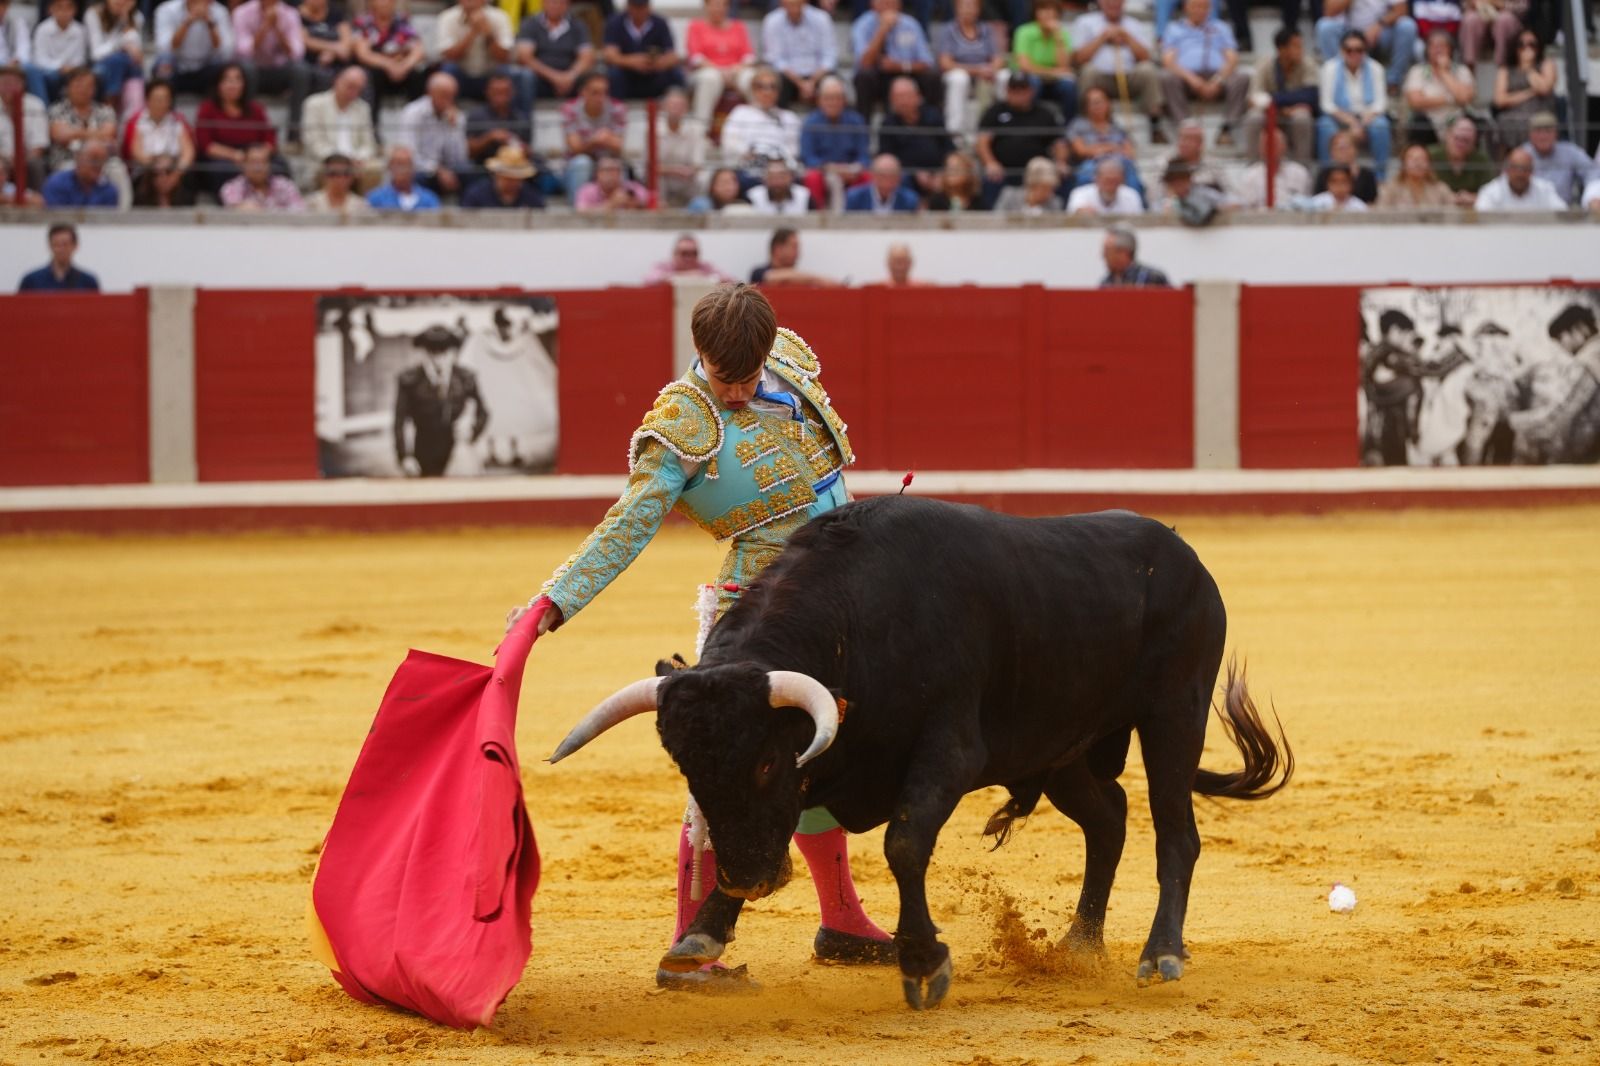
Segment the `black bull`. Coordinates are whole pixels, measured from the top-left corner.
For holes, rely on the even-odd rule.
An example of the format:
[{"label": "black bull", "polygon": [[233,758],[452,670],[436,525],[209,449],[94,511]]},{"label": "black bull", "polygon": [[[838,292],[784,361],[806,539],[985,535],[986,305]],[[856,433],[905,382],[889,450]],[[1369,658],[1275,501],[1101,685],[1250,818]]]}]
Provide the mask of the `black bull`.
[{"label": "black bull", "polygon": [[[886,497],[847,505],[808,523],[712,632],[697,666],[629,687],[578,726],[552,759],[559,759],[631,712],[658,710],[657,731],[707,818],[720,884],[662,965],[686,970],[721,955],[744,901],[772,891],[787,868],[788,842],[803,808],[823,805],[852,833],[888,823],[883,846],[902,901],[895,941],[907,999],[914,1008],[939,1003],[950,986],[950,958],[928,913],[924,879],[938,833],[965,793],[999,784],[1012,794],[985,829],[1001,841],[1044,795],[1085,833],[1085,874],[1068,944],[1102,954],[1106,903],[1125,842],[1126,796],[1119,783],[1134,729],[1139,734],[1156,837],[1159,903],[1137,970],[1140,981],[1181,977],[1184,922],[1192,874],[1200,848],[1191,794],[1259,800],[1285,786],[1293,770],[1292,751],[1264,727],[1240,675],[1229,669],[1221,709],[1223,727],[1245,760],[1242,771],[1217,773],[1198,768],[1224,645],[1226,616],[1217,586],[1192,549],[1166,526],[1124,511],[1030,520],[920,498]],[[834,728],[831,693],[846,710],[826,750],[797,766],[797,756]],[[772,692],[796,673],[820,683],[805,700]]]}]

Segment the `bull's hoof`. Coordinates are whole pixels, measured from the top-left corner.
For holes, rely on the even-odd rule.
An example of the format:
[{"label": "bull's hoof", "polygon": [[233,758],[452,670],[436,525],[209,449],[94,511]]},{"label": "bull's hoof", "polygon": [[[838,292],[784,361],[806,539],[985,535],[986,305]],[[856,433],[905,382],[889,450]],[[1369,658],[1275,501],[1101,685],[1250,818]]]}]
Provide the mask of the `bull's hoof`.
[{"label": "bull's hoof", "polygon": [[658,969],[656,979],[658,987],[670,991],[682,991],[716,995],[729,995],[753,993],[760,990],[760,986],[748,973],[747,966],[742,964],[737,967],[707,966],[686,972],[676,972],[663,967]]},{"label": "bull's hoof", "polygon": [[949,991],[952,980],[952,965],[948,954],[940,966],[925,979],[902,975],[903,992],[908,1005],[914,1010],[932,1009],[940,1005]]},{"label": "bull's hoof", "polygon": [[659,969],[674,973],[691,973],[718,959],[725,949],[725,945],[704,934],[688,934],[670,948],[660,961]]},{"label": "bull's hoof", "polygon": [[1103,923],[1075,919],[1062,943],[1067,949],[1077,956],[1103,963],[1109,958],[1103,935]]},{"label": "bull's hoof", "polygon": [[1141,959],[1136,974],[1136,981],[1139,987],[1147,987],[1153,983],[1176,981],[1181,978],[1183,970],[1183,961],[1178,955],[1164,954],[1153,960],[1149,958]]},{"label": "bull's hoof", "polygon": [[826,962],[842,964],[881,965],[894,964],[898,959],[898,952],[892,940],[880,940],[848,933],[819,926],[814,942],[814,952],[817,959]]}]

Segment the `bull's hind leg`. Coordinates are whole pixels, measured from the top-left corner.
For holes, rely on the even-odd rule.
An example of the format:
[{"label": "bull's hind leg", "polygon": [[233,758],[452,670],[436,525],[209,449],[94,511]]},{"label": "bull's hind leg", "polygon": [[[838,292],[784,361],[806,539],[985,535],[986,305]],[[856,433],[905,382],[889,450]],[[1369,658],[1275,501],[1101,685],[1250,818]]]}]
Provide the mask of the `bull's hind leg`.
[{"label": "bull's hind leg", "polygon": [[1125,842],[1127,800],[1122,787],[1114,780],[1101,780],[1094,776],[1086,759],[1081,759],[1055,773],[1046,784],[1045,793],[1056,809],[1079,825],[1085,837],[1085,873],[1074,919],[1064,942],[1075,951],[1104,956],[1106,951],[1103,936],[1108,900]]},{"label": "bull's hind leg", "polygon": [[1140,723],[1138,729],[1149,790],[1149,802],[1155,829],[1159,902],[1149,937],[1141,956],[1136,976],[1141,984],[1154,980],[1178,980],[1182,975],[1185,952],[1182,935],[1193,871],[1200,852],[1200,840],[1193,812],[1192,788],[1203,745],[1207,710],[1206,693],[1202,691],[1153,703],[1149,717]]}]

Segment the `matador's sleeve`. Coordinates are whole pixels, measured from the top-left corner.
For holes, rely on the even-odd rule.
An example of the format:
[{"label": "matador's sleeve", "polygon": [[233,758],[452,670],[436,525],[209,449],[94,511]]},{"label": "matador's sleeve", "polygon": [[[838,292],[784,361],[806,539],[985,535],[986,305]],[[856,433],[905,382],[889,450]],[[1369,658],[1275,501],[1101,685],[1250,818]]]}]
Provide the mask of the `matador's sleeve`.
[{"label": "matador's sleeve", "polygon": [[568,621],[628,567],[654,536],[680,496],[689,477],[676,455],[658,440],[646,439],[640,444],[625,491],[575,553],[562,565],[540,590],[560,608],[564,622]]}]

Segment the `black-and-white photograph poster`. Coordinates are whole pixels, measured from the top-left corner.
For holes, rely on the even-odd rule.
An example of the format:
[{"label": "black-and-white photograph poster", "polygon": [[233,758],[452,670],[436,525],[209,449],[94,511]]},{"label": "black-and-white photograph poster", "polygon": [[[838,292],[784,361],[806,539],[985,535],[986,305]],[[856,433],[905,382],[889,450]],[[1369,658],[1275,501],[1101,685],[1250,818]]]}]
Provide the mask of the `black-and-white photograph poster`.
[{"label": "black-and-white photograph poster", "polygon": [[540,296],[433,296],[362,294],[321,296],[317,309],[315,419],[321,475],[325,477],[441,477],[546,473],[554,469],[558,442],[558,315],[555,300]]},{"label": "black-and-white photograph poster", "polygon": [[1398,287],[1364,290],[1361,298],[1360,459],[1362,466],[1428,466],[1579,463],[1600,462],[1600,289],[1565,287]]}]

